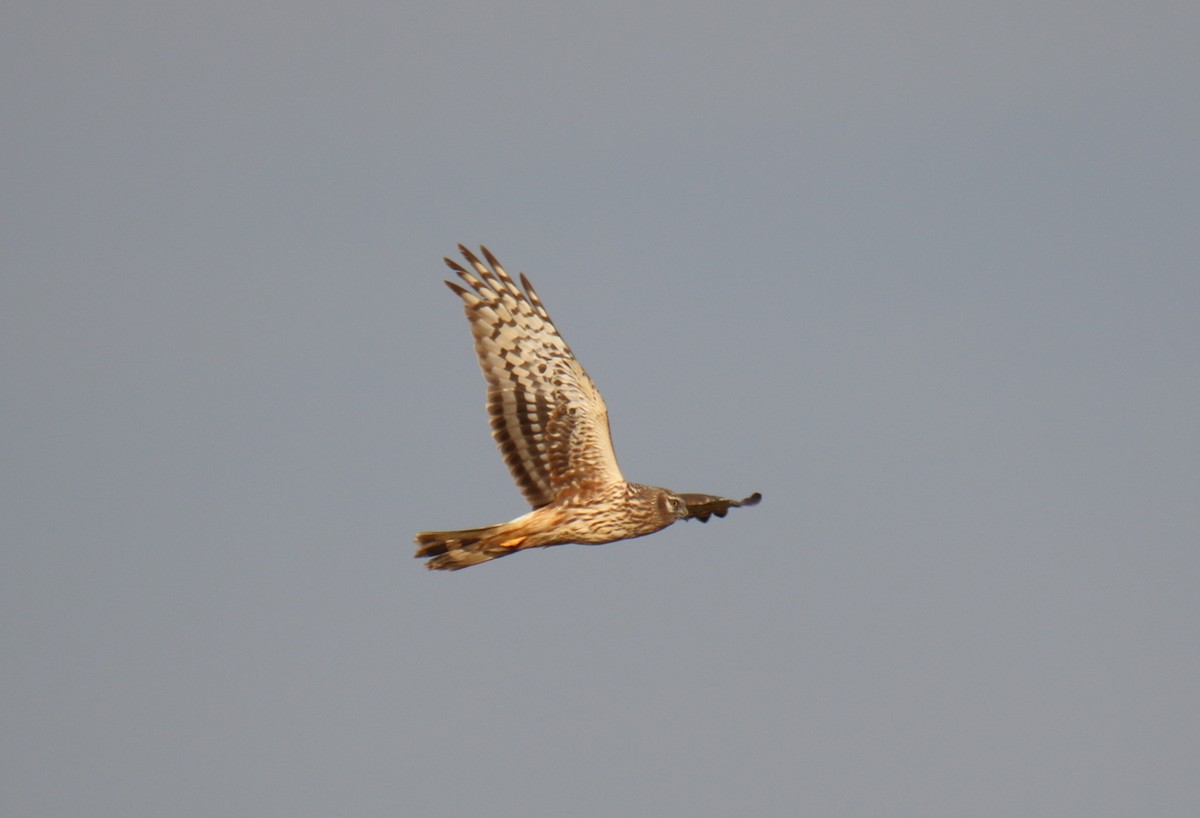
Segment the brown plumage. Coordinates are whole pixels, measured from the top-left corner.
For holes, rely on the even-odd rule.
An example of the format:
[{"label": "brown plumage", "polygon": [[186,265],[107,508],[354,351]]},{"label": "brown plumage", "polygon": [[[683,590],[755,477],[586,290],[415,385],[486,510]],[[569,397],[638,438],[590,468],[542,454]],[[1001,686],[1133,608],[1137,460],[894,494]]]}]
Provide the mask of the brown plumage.
[{"label": "brown plumage", "polygon": [[444,260],[466,285],[444,282],[462,299],[487,387],[487,404],[494,438],[512,475],[533,511],[509,522],[475,529],[418,533],[417,558],[429,558],[429,569],[455,570],[529,548],[569,543],[598,544],[648,535],[680,519],[724,517],[729,508],[756,504],[762,498],[758,492],[740,501],[702,494],[677,494],[665,489],[626,482],[616,464],[604,400],[557,330],[527,278],[521,273],[518,287],[486,247],[481,248],[486,265],[462,244],[458,247],[474,273],[449,258]]}]

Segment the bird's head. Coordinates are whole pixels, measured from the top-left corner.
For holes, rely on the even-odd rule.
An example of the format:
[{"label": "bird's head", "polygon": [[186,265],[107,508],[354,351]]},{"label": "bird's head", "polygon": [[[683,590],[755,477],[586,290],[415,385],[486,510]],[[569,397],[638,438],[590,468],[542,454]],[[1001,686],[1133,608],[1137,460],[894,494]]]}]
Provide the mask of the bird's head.
[{"label": "bird's head", "polygon": [[660,512],[669,522],[673,522],[679,519],[685,519],[688,515],[688,506],[685,500],[679,496],[665,489],[660,489],[658,500],[658,504]]}]

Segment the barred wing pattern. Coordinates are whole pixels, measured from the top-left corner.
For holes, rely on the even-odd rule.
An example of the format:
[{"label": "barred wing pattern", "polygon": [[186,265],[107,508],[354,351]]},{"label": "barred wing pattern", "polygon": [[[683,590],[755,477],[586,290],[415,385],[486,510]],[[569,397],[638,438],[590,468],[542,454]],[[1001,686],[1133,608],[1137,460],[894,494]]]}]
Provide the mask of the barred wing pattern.
[{"label": "barred wing pattern", "polygon": [[436,570],[458,570],[526,549],[570,543],[599,544],[646,536],[681,520],[723,517],[729,508],[758,503],[759,493],[739,501],[711,495],[677,494],[667,489],[624,481],[615,458],[604,400],[557,330],[539,297],[523,274],[518,287],[487,248],[481,248],[485,261],[458,245],[471,270],[448,258],[446,262],[464,283],[446,282],[464,303],[487,390],[493,436],[514,478],[533,510],[508,522],[477,528],[419,532],[415,557],[428,559],[427,567]]},{"label": "barred wing pattern", "polygon": [[562,494],[594,494],[623,481],[611,442],[606,406],[598,390],[564,341],[527,278],[521,273],[519,287],[485,246],[481,248],[486,265],[462,244],[459,249],[475,273],[448,258],[444,261],[470,289],[448,280],[446,284],[462,298],[487,388],[487,404],[493,436],[512,475],[529,504],[535,508],[546,505]]},{"label": "barred wing pattern", "polygon": [[730,508],[754,506],[761,500],[761,494],[756,492],[750,496],[741,500],[734,500],[710,495],[689,493],[682,493],[678,495],[687,506],[687,514],[685,519],[697,519],[704,524],[713,516],[724,518]]}]

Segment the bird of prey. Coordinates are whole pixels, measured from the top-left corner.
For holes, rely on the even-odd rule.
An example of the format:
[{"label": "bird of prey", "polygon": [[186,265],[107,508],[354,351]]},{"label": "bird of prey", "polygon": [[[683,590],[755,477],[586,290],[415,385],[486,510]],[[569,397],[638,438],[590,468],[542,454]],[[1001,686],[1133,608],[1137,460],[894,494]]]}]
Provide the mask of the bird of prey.
[{"label": "bird of prey", "polygon": [[474,529],[417,533],[417,558],[428,558],[427,569],[457,570],[530,548],[572,543],[599,544],[648,535],[682,519],[724,517],[730,508],[755,505],[762,498],[758,492],[740,501],[704,494],[683,494],[626,481],[617,465],[603,398],[558,331],[524,273],[518,287],[486,247],[480,247],[486,264],[460,243],[458,248],[474,273],[448,257],[445,262],[467,286],[451,281],[444,282],[462,299],[487,387],[487,406],[494,439],[514,479],[533,511],[508,522]]}]

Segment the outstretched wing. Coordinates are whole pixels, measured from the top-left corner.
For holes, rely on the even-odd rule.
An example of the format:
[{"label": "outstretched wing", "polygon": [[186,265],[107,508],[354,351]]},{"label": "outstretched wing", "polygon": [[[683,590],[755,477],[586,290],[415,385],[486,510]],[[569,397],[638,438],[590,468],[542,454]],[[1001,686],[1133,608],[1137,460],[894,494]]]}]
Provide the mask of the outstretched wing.
[{"label": "outstretched wing", "polygon": [[475,273],[448,258],[444,261],[471,289],[447,280],[447,285],[462,298],[487,388],[487,405],[494,438],[518,487],[534,509],[548,503],[561,493],[590,493],[615,482],[623,482],[611,441],[606,408],[602,397],[561,336],[527,278],[521,273],[519,288],[485,246],[481,248],[486,265],[461,243],[458,248]]},{"label": "outstretched wing", "polygon": [[707,521],[714,515],[720,518],[724,518],[730,508],[756,505],[761,499],[761,494],[757,492],[740,501],[704,494],[681,494],[677,495],[687,504],[688,513],[684,519],[699,519],[702,523]]}]

